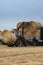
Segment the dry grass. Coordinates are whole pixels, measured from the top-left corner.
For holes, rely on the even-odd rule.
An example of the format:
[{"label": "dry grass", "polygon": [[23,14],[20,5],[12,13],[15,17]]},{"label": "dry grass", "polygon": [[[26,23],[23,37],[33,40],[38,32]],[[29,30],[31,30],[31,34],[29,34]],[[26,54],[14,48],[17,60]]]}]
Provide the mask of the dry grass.
[{"label": "dry grass", "polygon": [[0,65],[43,65],[43,47],[9,47],[1,45],[0,46]]}]

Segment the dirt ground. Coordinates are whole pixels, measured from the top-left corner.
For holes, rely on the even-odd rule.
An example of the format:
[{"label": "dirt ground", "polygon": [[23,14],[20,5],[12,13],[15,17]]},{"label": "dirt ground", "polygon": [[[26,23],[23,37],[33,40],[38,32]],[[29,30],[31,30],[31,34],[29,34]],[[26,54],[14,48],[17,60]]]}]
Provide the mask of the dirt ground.
[{"label": "dirt ground", "polygon": [[43,47],[39,46],[41,47],[31,47],[33,46],[29,47],[31,46],[27,47],[7,47],[6,45],[4,46],[5,45],[0,45],[0,65],[43,65]]}]

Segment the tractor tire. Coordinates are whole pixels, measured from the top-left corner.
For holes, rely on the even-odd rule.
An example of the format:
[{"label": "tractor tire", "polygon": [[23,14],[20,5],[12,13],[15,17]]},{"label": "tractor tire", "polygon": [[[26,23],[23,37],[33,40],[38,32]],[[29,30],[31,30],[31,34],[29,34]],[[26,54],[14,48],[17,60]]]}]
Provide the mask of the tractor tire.
[{"label": "tractor tire", "polygon": [[15,45],[17,47],[22,47],[23,46],[23,42],[20,38],[16,40]]}]

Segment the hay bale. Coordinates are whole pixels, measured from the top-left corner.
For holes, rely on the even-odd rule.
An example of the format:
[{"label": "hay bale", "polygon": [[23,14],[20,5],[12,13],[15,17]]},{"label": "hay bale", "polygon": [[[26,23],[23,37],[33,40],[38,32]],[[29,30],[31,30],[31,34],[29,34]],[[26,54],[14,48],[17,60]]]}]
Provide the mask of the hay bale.
[{"label": "hay bale", "polygon": [[32,32],[30,30],[28,33],[28,31],[24,33],[24,36],[28,36],[26,37],[31,36],[32,36]]},{"label": "hay bale", "polygon": [[24,28],[24,34],[28,36],[33,36],[35,34],[33,34],[36,29],[37,31],[37,24],[33,21],[29,21],[31,22],[26,22],[24,23],[28,25]]},{"label": "hay bale", "polygon": [[37,30],[34,32],[34,36],[39,37],[40,37],[40,30]]},{"label": "hay bale", "polygon": [[28,22],[30,23],[30,28],[28,29],[32,31],[32,32],[36,30],[37,29],[37,25],[36,22],[32,21]]},{"label": "hay bale", "polygon": [[16,41],[16,37],[15,34],[14,34],[7,30],[4,30],[2,33],[3,38],[3,42],[6,44],[12,44]]}]

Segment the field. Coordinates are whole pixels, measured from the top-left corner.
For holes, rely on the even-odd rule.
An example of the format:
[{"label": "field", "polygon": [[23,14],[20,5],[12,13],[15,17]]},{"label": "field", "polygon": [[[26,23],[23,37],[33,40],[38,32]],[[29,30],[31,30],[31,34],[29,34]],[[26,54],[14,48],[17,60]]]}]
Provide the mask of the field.
[{"label": "field", "polygon": [[0,45],[0,65],[43,65],[43,47],[39,46],[41,47],[31,47],[33,46],[29,47],[31,46],[27,47],[9,47],[2,45]]}]

